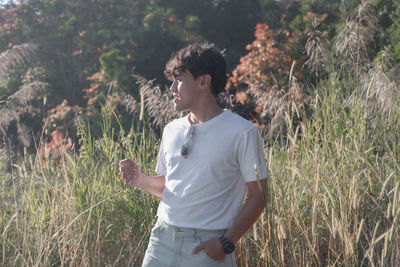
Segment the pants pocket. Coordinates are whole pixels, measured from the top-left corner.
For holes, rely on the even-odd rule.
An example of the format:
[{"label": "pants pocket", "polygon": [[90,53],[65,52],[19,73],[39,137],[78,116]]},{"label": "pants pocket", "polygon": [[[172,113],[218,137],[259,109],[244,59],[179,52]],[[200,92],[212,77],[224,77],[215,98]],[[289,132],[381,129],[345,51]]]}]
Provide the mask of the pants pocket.
[{"label": "pants pocket", "polygon": [[154,236],[159,237],[162,232],[163,228],[163,222],[159,220],[157,220],[156,224],[154,226],[151,231],[151,236]]}]

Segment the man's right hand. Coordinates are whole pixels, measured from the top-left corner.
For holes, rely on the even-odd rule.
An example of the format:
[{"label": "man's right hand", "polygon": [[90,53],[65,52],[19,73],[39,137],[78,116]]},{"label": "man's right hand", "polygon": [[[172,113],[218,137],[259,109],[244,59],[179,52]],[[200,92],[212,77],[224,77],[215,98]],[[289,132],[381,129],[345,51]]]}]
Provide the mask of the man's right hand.
[{"label": "man's right hand", "polygon": [[141,176],[141,172],[140,165],[132,160],[133,159],[127,159],[121,160],[119,165],[120,167],[120,174],[123,179],[127,185],[132,186],[138,186],[140,182]]}]

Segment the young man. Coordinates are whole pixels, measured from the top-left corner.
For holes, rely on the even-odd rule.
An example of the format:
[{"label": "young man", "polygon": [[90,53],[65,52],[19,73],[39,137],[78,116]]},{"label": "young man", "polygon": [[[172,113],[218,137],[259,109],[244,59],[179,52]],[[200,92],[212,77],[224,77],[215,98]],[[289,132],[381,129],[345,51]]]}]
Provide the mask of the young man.
[{"label": "young man", "polygon": [[[224,89],[226,82],[226,63],[221,53],[212,44],[193,44],[182,49],[170,59],[165,68],[166,77],[172,81],[170,89],[173,93],[173,103],[176,111],[190,111],[187,116],[170,122],[164,129],[156,170],[159,176],[147,176],[141,173],[137,164],[129,158],[120,162],[121,175],[128,185],[137,187],[161,198],[157,214],[159,219],[152,231],[150,240],[142,266],[150,267],[167,266],[206,266],[236,266],[234,252],[235,245],[243,234],[252,226],[264,209],[265,203],[263,185],[266,181],[267,174],[262,142],[258,129],[246,120],[228,110],[222,110],[217,104],[216,97]],[[243,205],[246,188],[249,195]]]}]

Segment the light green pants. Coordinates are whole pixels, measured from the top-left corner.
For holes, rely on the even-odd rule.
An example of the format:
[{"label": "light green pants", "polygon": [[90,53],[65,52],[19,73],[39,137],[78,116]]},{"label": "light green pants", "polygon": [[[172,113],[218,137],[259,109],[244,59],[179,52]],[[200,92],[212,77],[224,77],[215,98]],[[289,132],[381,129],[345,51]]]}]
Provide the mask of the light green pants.
[{"label": "light green pants", "polygon": [[146,252],[142,267],[214,267],[212,266],[236,267],[235,258],[234,253],[227,255],[223,261],[217,261],[212,259],[202,250],[195,254],[192,254],[192,250],[198,245],[206,240],[219,237],[224,234],[224,230],[202,230],[196,229],[175,227],[158,220],[151,233],[150,241]]}]

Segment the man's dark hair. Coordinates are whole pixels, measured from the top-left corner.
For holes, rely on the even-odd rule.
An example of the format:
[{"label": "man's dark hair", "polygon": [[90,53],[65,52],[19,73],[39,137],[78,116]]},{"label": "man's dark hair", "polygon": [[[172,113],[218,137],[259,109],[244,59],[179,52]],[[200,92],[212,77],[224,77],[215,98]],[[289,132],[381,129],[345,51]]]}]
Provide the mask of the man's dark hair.
[{"label": "man's dark hair", "polygon": [[175,53],[167,63],[165,69],[164,73],[167,79],[171,80],[187,70],[192,74],[195,79],[202,75],[207,74],[211,75],[211,91],[216,96],[224,90],[227,81],[226,70],[226,63],[222,54],[213,44],[207,43],[193,43]]}]

